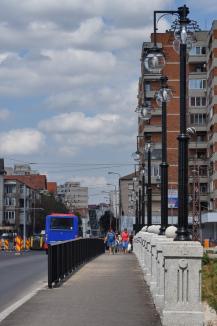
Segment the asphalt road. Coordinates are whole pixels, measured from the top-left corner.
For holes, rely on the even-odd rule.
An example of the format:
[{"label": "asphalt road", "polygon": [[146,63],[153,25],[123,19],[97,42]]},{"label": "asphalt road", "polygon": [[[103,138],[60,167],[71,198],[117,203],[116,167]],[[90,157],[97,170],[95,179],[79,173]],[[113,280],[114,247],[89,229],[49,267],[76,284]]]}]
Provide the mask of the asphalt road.
[{"label": "asphalt road", "polygon": [[31,291],[39,287],[42,283],[47,284],[47,255],[43,252],[30,251],[22,254],[20,256],[10,253],[0,252],[0,313],[18,300],[20,299]]},{"label": "asphalt road", "polygon": [[113,325],[136,326],[160,326],[161,324],[159,316],[156,310],[148,287],[144,280],[143,274],[136,258],[133,254],[122,254],[112,255],[104,254],[92,260],[83,266],[75,273],[60,287],[40,291],[28,301],[17,309],[1,322],[1,326],[86,326],[109,326]]}]

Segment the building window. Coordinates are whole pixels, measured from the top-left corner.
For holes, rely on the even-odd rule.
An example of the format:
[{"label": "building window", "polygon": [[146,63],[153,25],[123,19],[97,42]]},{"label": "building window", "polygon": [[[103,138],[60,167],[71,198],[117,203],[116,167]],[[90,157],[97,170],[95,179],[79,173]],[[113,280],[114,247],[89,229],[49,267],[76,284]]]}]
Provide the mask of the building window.
[{"label": "building window", "polygon": [[[151,155],[151,157],[154,161],[154,159],[157,160],[161,160],[162,154],[162,150],[160,149],[153,149]],[[145,160],[147,160],[147,156],[148,158],[147,152],[145,152]]]},{"label": "building window", "polygon": [[206,80],[204,79],[190,79],[189,82],[189,89],[205,89],[206,87]]},{"label": "building window", "polygon": [[145,82],[144,87],[145,92],[147,92],[151,91],[151,86],[150,82]]},{"label": "building window", "polygon": [[207,172],[208,172],[207,166],[200,166],[199,173],[200,176],[207,176]]},{"label": "building window", "polygon": [[196,136],[196,141],[198,142],[202,142],[206,141],[206,134],[200,134]]},{"label": "building window", "polygon": [[19,204],[20,208],[24,208],[24,199],[20,198],[22,199],[19,199]]},{"label": "building window", "polygon": [[200,192],[203,193],[207,193],[208,187],[209,186],[205,183],[201,183],[203,184],[200,184]]},{"label": "building window", "polygon": [[16,199],[13,197],[5,197],[4,202],[6,206],[15,206],[16,204]]},{"label": "building window", "polygon": [[190,52],[190,55],[205,55],[206,53],[206,47],[198,46],[194,47],[193,47]]},{"label": "building window", "polygon": [[5,194],[6,193],[15,193],[16,191],[16,185],[8,184],[7,183],[4,187]]},{"label": "building window", "polygon": [[15,211],[7,211],[5,212],[4,213],[4,220],[6,221],[11,220],[15,220]]},{"label": "building window", "polygon": [[190,116],[191,124],[194,125],[204,125],[206,122],[206,114],[191,114]]},{"label": "building window", "polygon": [[128,184],[128,190],[133,190],[133,184]]},{"label": "building window", "polygon": [[153,167],[152,165],[151,175],[154,177],[159,177],[160,175],[160,166],[158,165],[154,165]]},{"label": "building window", "polygon": [[190,97],[190,106],[195,107],[205,107],[206,105],[206,97],[202,97],[198,96],[199,97]]},{"label": "building window", "polygon": [[206,150],[197,150],[197,158],[200,159],[206,159],[207,157]]}]

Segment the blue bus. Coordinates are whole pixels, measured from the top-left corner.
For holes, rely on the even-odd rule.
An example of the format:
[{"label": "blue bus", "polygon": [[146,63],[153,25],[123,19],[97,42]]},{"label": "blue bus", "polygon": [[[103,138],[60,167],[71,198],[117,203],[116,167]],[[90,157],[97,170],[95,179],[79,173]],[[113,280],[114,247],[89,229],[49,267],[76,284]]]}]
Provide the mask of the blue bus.
[{"label": "blue bus", "polygon": [[45,241],[47,245],[52,242],[69,240],[74,239],[78,237],[78,217],[72,214],[59,214],[55,213],[57,214],[53,214],[46,216]]}]

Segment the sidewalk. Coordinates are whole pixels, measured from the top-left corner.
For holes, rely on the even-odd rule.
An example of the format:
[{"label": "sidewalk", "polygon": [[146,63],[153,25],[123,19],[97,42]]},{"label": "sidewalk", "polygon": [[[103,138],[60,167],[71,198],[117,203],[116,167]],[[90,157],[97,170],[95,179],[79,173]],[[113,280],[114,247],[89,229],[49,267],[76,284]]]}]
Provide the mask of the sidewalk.
[{"label": "sidewalk", "polygon": [[161,326],[160,319],[155,309],[147,286],[143,280],[143,276],[135,256],[132,254],[122,255],[124,254],[112,255],[105,254],[98,257],[84,266],[59,288],[49,289],[44,289],[4,320],[0,326],[67,326],[71,325],[76,326],[109,326],[113,325],[136,326]]}]

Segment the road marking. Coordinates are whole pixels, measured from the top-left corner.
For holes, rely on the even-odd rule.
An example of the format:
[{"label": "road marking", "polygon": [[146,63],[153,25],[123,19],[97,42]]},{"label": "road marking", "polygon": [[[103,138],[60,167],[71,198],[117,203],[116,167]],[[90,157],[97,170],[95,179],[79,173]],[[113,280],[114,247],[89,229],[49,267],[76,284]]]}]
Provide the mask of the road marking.
[{"label": "road marking", "polygon": [[36,288],[22,298],[17,301],[13,304],[1,312],[0,313],[0,322],[1,322],[17,309],[29,300],[35,295],[37,294],[37,292],[45,288],[48,285],[42,284]]}]

